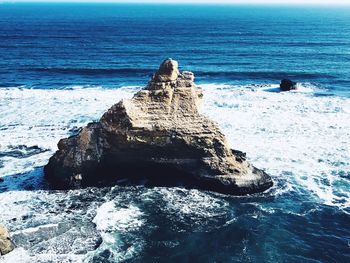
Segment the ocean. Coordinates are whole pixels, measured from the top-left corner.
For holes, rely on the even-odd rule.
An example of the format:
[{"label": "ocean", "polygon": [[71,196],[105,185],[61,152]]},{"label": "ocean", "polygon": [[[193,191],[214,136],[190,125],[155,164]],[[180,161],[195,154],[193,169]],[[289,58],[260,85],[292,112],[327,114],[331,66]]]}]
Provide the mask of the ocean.
[{"label": "ocean", "polygon": [[[1,259],[0,262],[287,262],[350,262],[350,7],[283,6],[99,4],[22,4],[0,3],[0,223],[7,225],[18,248]],[[123,98],[129,98],[146,84],[161,62],[168,57],[178,60],[181,69],[194,72],[197,84],[203,88],[204,94],[201,111],[219,123],[232,148],[246,152],[250,162],[269,173],[275,185],[264,193],[238,197],[191,189],[159,187],[149,188],[142,186],[93,188],[65,191],[49,190],[43,178],[43,167],[56,150],[59,139],[73,134],[81,127],[100,118],[109,107]],[[289,92],[279,92],[278,85],[284,77],[298,82],[298,90]]]}]

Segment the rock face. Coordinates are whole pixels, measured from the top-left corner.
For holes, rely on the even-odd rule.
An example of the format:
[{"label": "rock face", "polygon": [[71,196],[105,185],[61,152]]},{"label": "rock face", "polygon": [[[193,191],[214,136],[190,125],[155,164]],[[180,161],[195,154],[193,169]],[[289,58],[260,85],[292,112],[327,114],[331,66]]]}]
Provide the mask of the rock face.
[{"label": "rock face", "polygon": [[285,91],[296,90],[297,88],[297,83],[292,81],[288,79],[283,79],[282,81],[281,79],[280,87],[281,91]]},{"label": "rock face", "polygon": [[167,59],[160,65],[159,69],[156,73],[153,78],[154,81],[159,82],[166,82],[173,81],[177,80],[178,77],[180,73],[179,74],[178,66],[178,62],[174,60],[170,59]]},{"label": "rock face", "polygon": [[10,241],[10,236],[8,231],[4,226],[0,225],[0,255],[4,255],[10,252],[14,249],[14,246],[11,240]]},{"label": "rock face", "polygon": [[102,117],[99,122],[89,124],[77,135],[59,141],[58,146],[59,150],[51,157],[44,170],[46,177],[53,186],[59,188],[67,188],[94,185],[106,185],[128,183],[140,183],[148,185],[157,185],[170,186],[181,185],[189,187],[239,195],[263,191],[272,186],[272,180],[265,172],[254,167],[246,161],[245,153],[230,149],[224,136],[215,122],[200,114],[198,110],[202,95],[202,91],[193,82],[194,78],[193,73],[187,72],[180,74],[178,70],[178,62],[167,58],[161,65],[159,69],[145,88],[136,93],[131,100],[123,100],[111,107]]}]

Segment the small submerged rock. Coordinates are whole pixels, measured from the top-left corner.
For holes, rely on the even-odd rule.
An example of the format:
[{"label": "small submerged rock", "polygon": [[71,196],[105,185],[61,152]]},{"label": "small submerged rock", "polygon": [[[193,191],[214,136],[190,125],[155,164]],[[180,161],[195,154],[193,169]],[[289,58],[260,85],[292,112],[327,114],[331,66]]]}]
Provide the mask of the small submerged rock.
[{"label": "small submerged rock", "polygon": [[76,135],[60,140],[58,144],[59,149],[50,159],[44,170],[46,179],[56,188],[70,188],[97,185],[115,184],[125,179],[131,183],[144,183],[154,185],[176,186],[180,184],[187,187],[196,188],[237,195],[259,192],[266,190],[273,185],[271,178],[263,171],[254,167],[247,161],[244,153],[231,150],[217,123],[199,113],[199,107],[202,96],[202,90],[194,84],[194,74],[187,71],[180,73],[178,69],[178,63],[170,58],[163,62],[146,87],[135,94],[133,98],[128,100],[123,100],[111,107],[98,122],[90,123]]},{"label": "small submerged rock", "polygon": [[8,232],[7,228],[1,225],[0,226],[0,255],[4,255],[9,253],[10,252],[14,249],[14,245],[10,238],[9,232]]},{"label": "small submerged rock", "polygon": [[297,83],[289,79],[283,79],[282,81],[281,79],[280,87],[281,91],[285,91],[296,90],[297,88]]}]

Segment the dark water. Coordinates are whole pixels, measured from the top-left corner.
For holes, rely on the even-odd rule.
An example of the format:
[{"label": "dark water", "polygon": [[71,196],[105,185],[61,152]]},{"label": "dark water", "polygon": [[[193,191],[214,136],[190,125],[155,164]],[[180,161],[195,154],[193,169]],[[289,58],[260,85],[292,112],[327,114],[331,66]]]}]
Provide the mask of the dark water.
[{"label": "dark water", "polygon": [[[350,8],[328,7],[276,7],[189,5],[7,4],[0,5],[0,222],[9,227],[18,248],[5,258],[5,262],[309,262],[350,262]],[[202,191],[174,188],[119,187],[68,191],[48,191],[42,177],[42,168],[56,149],[56,143],[90,121],[98,119],[105,110],[120,99],[130,97],[139,88],[134,86],[144,85],[163,59],[168,57],[178,60],[182,70],[192,70],[204,90],[203,112],[218,122],[233,148],[245,151],[253,164],[266,170],[273,178],[275,186],[264,193],[246,197],[233,197]],[[286,76],[301,83],[298,92],[277,93],[276,86]],[[263,88],[250,84],[267,84]]]}]

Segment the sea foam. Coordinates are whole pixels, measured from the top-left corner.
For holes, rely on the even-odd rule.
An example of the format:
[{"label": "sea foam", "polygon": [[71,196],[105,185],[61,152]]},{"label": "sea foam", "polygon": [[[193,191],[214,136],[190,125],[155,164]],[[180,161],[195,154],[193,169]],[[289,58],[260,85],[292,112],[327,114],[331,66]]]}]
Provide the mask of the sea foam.
[{"label": "sea foam", "polygon": [[290,188],[296,190],[307,189],[311,196],[328,205],[333,205],[348,209],[350,197],[349,193],[350,187],[349,181],[340,174],[349,175],[350,163],[349,159],[350,153],[350,99],[341,97],[317,97],[310,91],[316,91],[311,86],[307,86],[303,89],[295,92],[265,92],[269,88],[248,89],[243,87],[211,86],[201,85],[204,89],[204,98],[203,112],[218,122],[226,135],[231,146],[235,149],[245,151],[253,164],[264,169],[272,175],[275,181],[280,180],[286,180]]},{"label": "sea foam", "polygon": [[[32,234],[34,238],[46,226],[64,236],[61,240],[55,237],[47,241],[38,241],[37,250],[44,249],[42,254],[29,250],[29,245],[23,249],[17,249],[6,257],[10,259],[16,258],[15,254],[25,262],[52,260],[52,262],[91,260],[97,254],[114,245],[111,257],[119,260],[131,258],[142,251],[145,241],[139,236],[141,229],[154,227],[147,222],[148,215],[142,206],[156,207],[161,203],[159,210],[164,216],[169,215],[177,219],[177,223],[190,224],[191,231],[204,231],[212,226],[222,227],[235,221],[237,215],[229,209],[229,205],[222,197],[196,190],[170,189],[163,188],[146,190],[142,193],[131,190],[124,196],[118,187],[115,194],[119,197],[109,196],[92,190],[61,192],[37,191],[42,175],[42,168],[56,149],[58,140],[75,133],[90,121],[98,120],[105,110],[120,100],[131,97],[140,87],[127,87],[111,89],[74,87],[69,89],[42,90],[38,89],[0,89],[0,175],[4,181],[0,183],[0,198],[1,222],[6,223],[19,239]],[[260,87],[207,84],[202,86],[204,93],[202,112],[218,122],[232,147],[246,152],[249,159],[256,166],[265,170],[272,176],[276,186],[267,192],[267,196],[276,196],[291,193],[302,193],[304,199],[322,205],[336,207],[348,213],[350,205],[349,164],[350,148],[349,136],[350,130],[350,99],[332,96],[315,96],[316,89],[311,86],[292,92],[270,92],[276,85]],[[94,229],[90,222],[96,223],[95,230],[101,234],[102,243],[93,254],[78,254],[82,243],[89,247],[94,247],[96,234],[88,238],[84,233],[90,233]],[[280,208],[267,207],[261,203],[261,213],[273,213]],[[62,220],[72,224],[66,234],[61,224]],[[68,247],[73,232],[77,247]],[[65,255],[60,254],[60,246],[71,251]],[[86,230],[78,230],[81,226],[80,220],[84,220]],[[25,191],[29,185],[36,191]],[[91,202],[79,201],[82,196]],[[128,246],[130,240],[134,240],[134,245]],[[74,206],[73,214],[69,206]],[[290,213],[296,212],[294,206]],[[170,242],[171,247],[177,245]],[[282,209],[289,209],[288,205]]]}]

